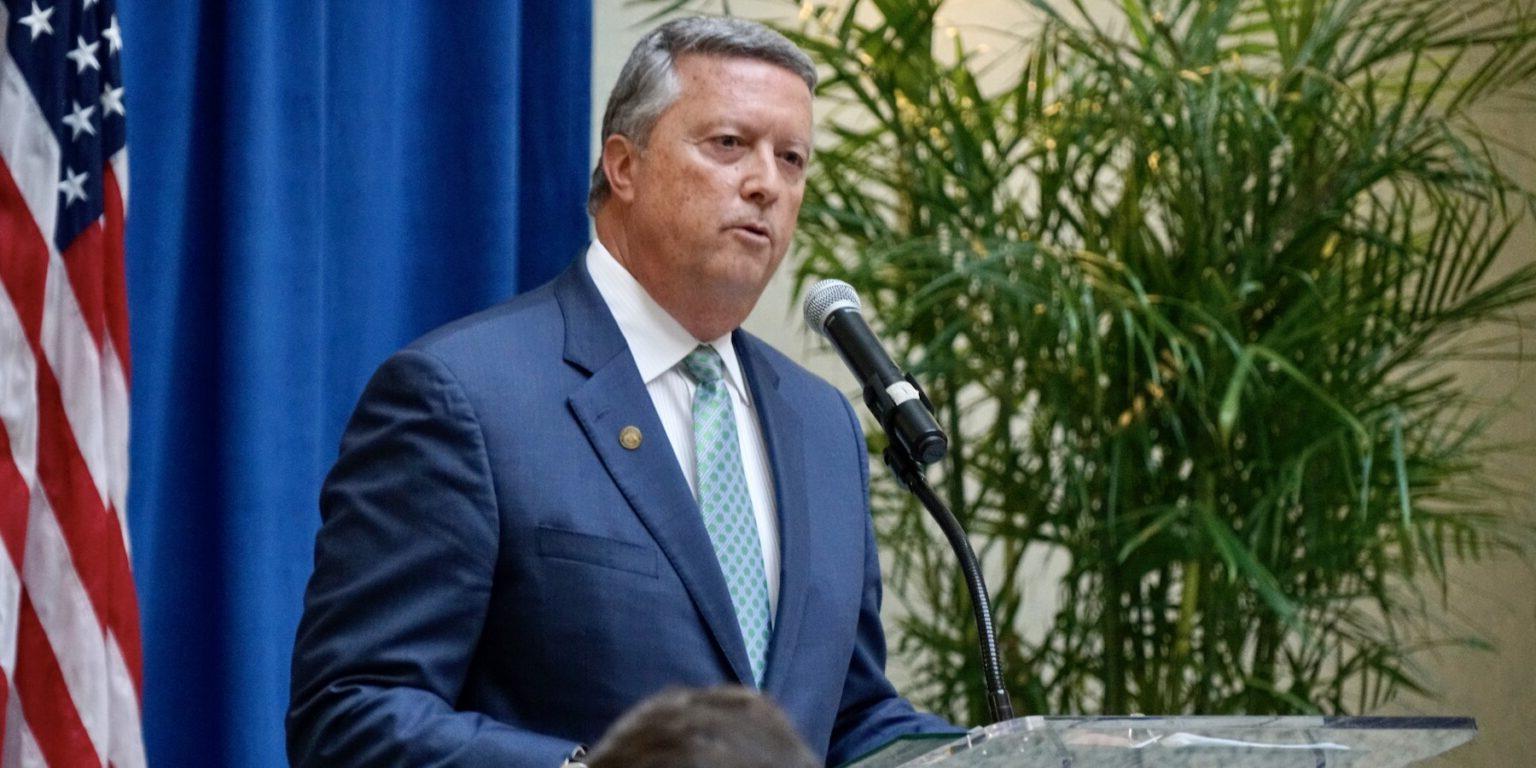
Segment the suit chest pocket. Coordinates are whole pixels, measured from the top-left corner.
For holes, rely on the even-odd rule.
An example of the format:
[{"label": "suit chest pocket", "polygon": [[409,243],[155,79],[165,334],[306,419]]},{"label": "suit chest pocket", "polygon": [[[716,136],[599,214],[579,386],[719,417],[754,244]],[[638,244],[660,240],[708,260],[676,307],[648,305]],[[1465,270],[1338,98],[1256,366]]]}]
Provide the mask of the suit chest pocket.
[{"label": "suit chest pocket", "polygon": [[657,552],[654,548],[605,537],[543,526],[538,526],[535,531],[537,552],[541,558],[565,560],[620,570],[653,578],[658,574]]}]

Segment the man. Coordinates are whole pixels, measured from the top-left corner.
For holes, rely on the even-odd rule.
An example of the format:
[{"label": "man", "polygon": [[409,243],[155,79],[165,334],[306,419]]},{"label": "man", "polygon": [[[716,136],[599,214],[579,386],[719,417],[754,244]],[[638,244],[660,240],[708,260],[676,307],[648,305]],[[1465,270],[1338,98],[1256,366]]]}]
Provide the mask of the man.
[{"label": "man", "polygon": [[587,254],[550,285],[431,333],[386,361],[361,397],[321,496],[323,522],[294,656],[288,751],[295,765],[447,765],[555,768],[637,702],[666,687],[734,683],[758,687],[779,704],[818,757],[839,764],[906,732],[949,727],[898,698],[885,677],[878,564],[867,514],[867,462],[856,418],[843,396],[739,328],[787,250],[803,193],[815,72],[805,54],[765,27],[735,20],[690,19],[667,23],[637,44],[609,101],[590,206],[598,235]]},{"label": "man", "polygon": [[817,768],[820,762],[807,749],[781,711],[761,695],[742,686],[724,686],[707,689],[670,689],[644,700],[613,725],[584,761],[589,768]]}]

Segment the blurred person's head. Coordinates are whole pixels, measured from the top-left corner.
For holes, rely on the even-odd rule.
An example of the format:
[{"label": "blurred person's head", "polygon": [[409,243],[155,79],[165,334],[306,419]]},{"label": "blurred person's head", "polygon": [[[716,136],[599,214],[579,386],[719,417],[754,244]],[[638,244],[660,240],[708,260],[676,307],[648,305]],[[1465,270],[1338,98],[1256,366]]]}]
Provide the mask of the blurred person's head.
[{"label": "blurred person's head", "polygon": [[589,768],[820,768],[821,764],[808,749],[779,708],[762,695],[744,687],[723,687],[707,689],[671,689],[644,700],[618,720],[586,757]]}]

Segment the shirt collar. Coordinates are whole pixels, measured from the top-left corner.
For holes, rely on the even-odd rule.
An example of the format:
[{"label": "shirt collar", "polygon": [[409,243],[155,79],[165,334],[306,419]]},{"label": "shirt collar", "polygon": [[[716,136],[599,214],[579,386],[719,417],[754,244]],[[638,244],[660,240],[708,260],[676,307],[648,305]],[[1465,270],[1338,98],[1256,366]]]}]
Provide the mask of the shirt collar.
[{"label": "shirt collar", "polygon": [[597,289],[613,316],[630,350],[642,379],[647,385],[679,363],[702,342],[716,349],[722,359],[728,384],[736,396],[744,402],[750,402],[742,371],[729,333],[708,342],[699,341],[649,295],[644,288],[601,242],[594,238],[586,254],[586,267]]}]

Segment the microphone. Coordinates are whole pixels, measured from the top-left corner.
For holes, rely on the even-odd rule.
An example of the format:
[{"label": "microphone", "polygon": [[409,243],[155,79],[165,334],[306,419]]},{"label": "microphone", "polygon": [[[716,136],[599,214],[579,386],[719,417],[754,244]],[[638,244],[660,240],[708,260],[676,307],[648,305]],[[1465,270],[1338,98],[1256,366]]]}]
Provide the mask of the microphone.
[{"label": "microphone", "polygon": [[1013,711],[1005,680],[987,589],[978,559],[961,524],[924,478],[922,468],[943,458],[947,451],[947,438],[934,419],[929,402],[912,377],[902,372],[887,354],[861,314],[861,304],[855,290],[845,282],[828,278],[815,284],[806,297],[804,311],[807,324],[827,338],[862,385],[865,402],[890,439],[883,458],[901,485],[917,497],[937,522],[961,564],[977,627],[987,704],[994,724],[1013,718]]},{"label": "microphone", "polygon": [[910,375],[904,374],[892,360],[863,318],[859,297],[852,286],[840,280],[826,279],[815,284],[807,295],[803,306],[806,323],[828,340],[862,386],[864,401],[896,448],[919,467],[942,460],[947,451],[947,437],[934,418],[925,396]]}]

